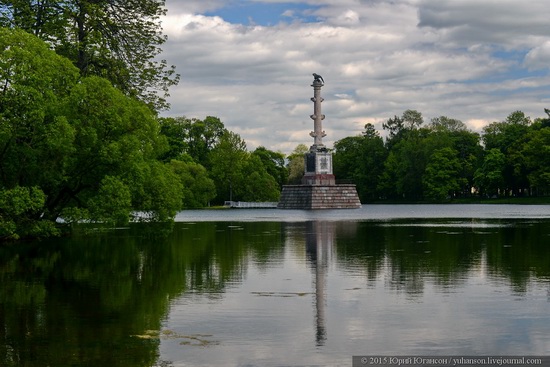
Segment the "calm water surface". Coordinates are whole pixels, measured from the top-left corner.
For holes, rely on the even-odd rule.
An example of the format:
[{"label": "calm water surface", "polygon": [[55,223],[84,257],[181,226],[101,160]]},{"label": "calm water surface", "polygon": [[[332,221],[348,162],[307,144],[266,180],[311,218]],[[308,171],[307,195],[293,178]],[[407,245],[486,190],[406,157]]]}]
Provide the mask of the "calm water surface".
[{"label": "calm water surface", "polygon": [[550,211],[548,206],[487,205],[376,205],[357,210],[319,211],[248,210],[181,212],[173,227],[136,225],[122,229],[55,240],[0,247],[0,366],[350,366],[352,354],[420,355],[548,355],[550,351]]}]

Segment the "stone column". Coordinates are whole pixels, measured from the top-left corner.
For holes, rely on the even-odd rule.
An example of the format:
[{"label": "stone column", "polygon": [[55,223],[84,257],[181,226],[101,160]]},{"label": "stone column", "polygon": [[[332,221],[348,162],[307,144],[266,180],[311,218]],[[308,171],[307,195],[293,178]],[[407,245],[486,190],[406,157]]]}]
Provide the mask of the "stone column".
[{"label": "stone column", "polygon": [[326,134],[322,127],[322,122],[326,116],[321,111],[321,104],[324,100],[321,96],[321,89],[324,84],[322,81],[316,78],[311,85],[314,89],[314,97],[310,98],[314,105],[314,112],[310,117],[314,122],[314,130],[309,135],[314,138],[314,143],[310,148],[309,152],[305,154],[305,169],[304,176],[302,180],[302,184],[309,185],[335,185],[335,178],[332,171],[332,155],[323,144],[322,139]]},{"label": "stone column", "polygon": [[309,117],[314,120],[314,131],[310,132],[310,136],[314,138],[314,143],[310,150],[314,151],[318,150],[324,147],[322,142],[322,138],[326,136],[325,132],[322,128],[322,121],[325,117],[321,111],[321,104],[324,100],[321,96],[321,90],[323,83],[318,80],[314,80],[313,84],[311,85],[314,89],[314,97],[311,98],[311,101],[314,102],[314,114]]}]

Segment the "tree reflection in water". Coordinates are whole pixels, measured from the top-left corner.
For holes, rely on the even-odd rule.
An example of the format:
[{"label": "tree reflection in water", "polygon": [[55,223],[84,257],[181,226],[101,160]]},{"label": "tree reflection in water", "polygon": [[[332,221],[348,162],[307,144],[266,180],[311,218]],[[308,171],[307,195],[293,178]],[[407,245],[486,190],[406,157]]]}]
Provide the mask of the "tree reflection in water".
[{"label": "tree reflection in water", "polygon": [[465,286],[472,274],[500,284],[505,280],[518,298],[525,294],[534,279],[550,283],[550,253],[547,240],[550,233],[550,224],[546,221],[505,221],[394,220],[390,221],[313,221],[298,223],[270,222],[221,222],[177,223],[162,236],[157,235],[164,229],[139,224],[123,229],[90,235],[0,246],[0,366],[151,366],[170,363],[159,359],[161,337],[138,338],[150,330],[160,331],[174,301],[187,294],[200,294],[216,302],[222,302],[229,288],[235,289],[248,280],[250,266],[265,273],[284,265],[289,245],[303,252],[312,275],[314,299],[312,311],[315,321],[314,344],[321,349],[331,340],[329,301],[335,296],[326,285],[335,272],[363,278],[369,288],[382,279],[388,292],[403,293],[412,301],[421,299],[428,281],[444,294]]}]

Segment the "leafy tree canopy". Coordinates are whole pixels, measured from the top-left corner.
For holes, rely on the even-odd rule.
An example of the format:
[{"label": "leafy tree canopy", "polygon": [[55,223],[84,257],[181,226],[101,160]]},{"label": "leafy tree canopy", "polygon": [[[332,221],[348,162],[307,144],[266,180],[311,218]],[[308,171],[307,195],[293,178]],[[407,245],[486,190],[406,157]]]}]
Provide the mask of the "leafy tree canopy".
[{"label": "leafy tree canopy", "polygon": [[260,146],[253,151],[252,155],[256,156],[260,159],[268,174],[272,176],[277,183],[280,188],[287,182],[288,171],[285,165],[285,157],[282,153],[269,150],[262,146]]},{"label": "leafy tree canopy", "polygon": [[390,148],[398,142],[403,139],[409,136],[410,132],[420,128],[424,121],[421,113],[415,110],[410,110],[410,109],[403,112],[402,116],[395,116],[389,119],[383,123],[383,129],[388,131],[387,144],[389,148]]},{"label": "leafy tree canopy", "polygon": [[166,13],[165,0],[71,0],[63,1],[41,0],[11,0],[0,3],[0,26],[23,29],[49,43],[57,53],[68,58],[79,70],[82,76],[96,75],[110,80],[113,85],[129,96],[136,97],[154,109],[163,109],[168,107],[166,100],[170,86],[177,84],[179,77],[175,72],[174,66],[169,67],[165,60],[159,60],[160,47],[166,40],[161,28],[160,17]]},{"label": "leafy tree canopy", "polygon": [[341,180],[350,180],[356,184],[358,194],[362,202],[371,201],[379,197],[378,183],[379,177],[382,173],[387,153],[382,139],[373,124],[365,124],[365,128],[361,136],[347,137],[335,142],[334,163],[334,173],[337,178]]},{"label": "leafy tree canopy", "polygon": [[208,116],[202,120],[195,118],[189,119],[185,117],[169,117],[160,119],[161,129],[161,133],[168,138],[170,149],[163,157],[167,161],[174,159],[181,159],[182,154],[192,158],[196,162],[210,169],[210,165],[208,157],[210,152],[220,140],[221,137],[228,132],[223,123],[218,117]]},{"label": "leafy tree canopy", "polygon": [[304,154],[310,149],[304,144],[299,144],[288,157],[288,162],[287,166],[288,172],[288,184],[300,184],[305,170],[305,161]]},{"label": "leafy tree canopy", "polygon": [[459,191],[463,185],[464,178],[460,178],[461,165],[456,152],[450,146],[434,151],[429,160],[423,178],[423,182],[425,189],[425,196],[429,199],[437,201],[443,201],[448,197],[452,197],[454,192]]},{"label": "leafy tree canopy", "polygon": [[153,112],[144,104],[124,95],[107,80],[96,76],[78,79],[78,71],[70,62],[51,51],[45,43],[20,30],[0,29],[0,143],[0,227],[12,228],[0,237],[16,237],[22,235],[33,235],[50,234],[49,226],[61,215],[70,220],[88,219],[115,223],[126,222],[134,210],[142,211],[150,220],[168,220],[181,208],[182,190],[181,182],[171,168],[156,159],[167,149],[166,138],[159,133],[160,128]]}]

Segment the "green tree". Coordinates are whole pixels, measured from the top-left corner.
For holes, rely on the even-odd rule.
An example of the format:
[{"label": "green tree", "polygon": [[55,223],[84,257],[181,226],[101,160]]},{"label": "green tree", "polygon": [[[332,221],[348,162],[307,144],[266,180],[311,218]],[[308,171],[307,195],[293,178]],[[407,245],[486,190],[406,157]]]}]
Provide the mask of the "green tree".
[{"label": "green tree", "polygon": [[463,185],[459,191],[462,196],[469,196],[474,183],[473,182],[474,173],[477,168],[482,157],[483,148],[480,144],[480,138],[479,134],[468,130],[466,126],[462,121],[444,116],[440,116],[431,120],[428,146],[432,147],[427,149],[430,157],[436,150],[448,147],[456,151],[460,164],[460,181]]},{"label": "green tree", "polygon": [[384,167],[384,163],[387,154],[383,140],[372,124],[366,124],[365,129],[361,136],[347,137],[334,143],[335,150],[334,155],[334,172],[336,177],[340,179],[348,179],[353,181],[356,185],[359,196],[362,202],[372,201],[379,197],[378,187],[378,183]]},{"label": "green tree", "polygon": [[520,195],[528,189],[529,184],[527,179],[526,168],[521,153],[522,147],[526,140],[530,129],[531,120],[522,111],[515,111],[508,116],[505,121],[499,122],[494,122],[484,128],[482,136],[486,150],[494,149],[498,149],[506,156],[506,162],[503,173],[504,179],[503,192],[506,196],[510,192],[514,195]]},{"label": "green tree", "polygon": [[249,153],[246,148],[246,143],[239,135],[228,130],[220,139],[218,143],[210,153],[209,157],[212,167],[210,174],[216,184],[217,190],[216,202],[221,203],[226,200],[235,201],[277,201],[280,193],[280,188],[275,178],[271,175],[264,165],[261,158],[257,155]]},{"label": "green tree", "polygon": [[422,115],[419,111],[409,109],[403,112],[402,117],[404,124],[405,128],[409,130],[417,129],[420,128],[424,121]]},{"label": "green tree", "polygon": [[249,153],[247,151],[245,142],[238,134],[228,131],[221,138],[218,143],[209,154],[209,159],[212,165],[211,174],[211,178],[215,181],[217,189],[217,201],[222,202],[225,200],[236,201],[240,199],[233,195],[238,186],[242,182],[243,168],[245,162],[248,158]]},{"label": "green tree", "polygon": [[532,131],[529,135],[529,140],[523,145],[522,154],[525,160],[525,164],[528,170],[528,179],[532,190],[535,195],[547,195],[550,191],[550,127],[545,127],[541,129]]},{"label": "green tree", "polygon": [[216,187],[214,181],[208,177],[208,173],[202,165],[193,162],[190,158],[186,161],[171,160],[170,165],[181,181],[183,188],[183,209],[207,207],[211,200],[215,198],[216,194]]},{"label": "green tree", "polygon": [[[75,220],[84,218],[112,222],[128,221],[131,211],[144,211],[150,220],[168,220],[181,208],[181,182],[169,167],[156,159],[167,149],[166,139],[160,133],[155,114],[143,103],[126,96],[105,79],[97,77],[88,77],[77,80],[78,72],[70,62],[51,51],[45,43],[28,34],[18,30],[0,29],[0,77],[2,87],[0,94],[0,189],[7,196],[25,198],[25,190],[31,189],[44,194],[43,208],[16,212],[6,207],[1,215],[4,221],[11,212],[9,221],[17,223],[34,223],[36,228],[45,228],[44,235],[52,233],[45,227],[54,222],[63,213],[70,219]],[[14,221],[13,212],[20,217]]]},{"label": "green tree", "polygon": [[95,221],[112,223],[117,224],[124,224],[128,222],[128,216],[132,209],[132,201],[130,189],[119,177],[105,176],[101,181],[97,194],[89,199],[88,205],[89,213],[89,218]]},{"label": "green tree", "polygon": [[474,178],[475,170],[479,167],[483,154],[483,148],[480,143],[480,136],[478,133],[467,130],[460,130],[458,131],[452,132],[451,137],[453,141],[453,149],[457,151],[457,156],[459,160],[461,169],[460,172],[461,182],[464,184],[461,190],[463,196],[467,196],[471,195],[471,189],[474,185]]},{"label": "green tree", "polygon": [[386,142],[387,148],[391,150],[391,148],[401,140],[407,137],[410,132],[420,128],[424,121],[421,113],[415,110],[407,110],[403,112],[402,117],[395,116],[387,120],[383,125],[383,129],[388,131],[388,136]]},{"label": "green tree", "polygon": [[37,220],[40,217],[46,197],[40,188],[36,187],[25,187],[17,186],[10,189],[0,189],[0,240],[5,239],[18,239],[22,236],[45,236],[59,234],[53,222],[49,222]]},{"label": "green tree", "polygon": [[498,195],[501,190],[505,185],[504,174],[503,174],[506,162],[506,157],[499,149],[493,148],[488,151],[484,159],[481,167],[476,170],[474,178],[474,181],[480,193],[490,196],[494,195]]},{"label": "green tree", "polygon": [[550,127],[550,109],[545,108],[544,110],[547,115],[547,117],[538,119],[540,120],[541,128],[548,127]]},{"label": "green tree", "polygon": [[175,72],[174,66],[168,67],[166,61],[158,58],[161,51],[160,46],[167,40],[162,31],[160,19],[166,12],[164,0],[112,0],[106,1],[84,0],[54,1],[48,0],[4,0],[0,6],[0,25],[22,29],[48,42],[57,53],[70,59],[78,68],[82,76],[96,75],[106,78],[127,95],[138,98],[154,109],[167,108],[166,98],[170,86],[177,84],[179,77]]},{"label": "green tree", "polygon": [[162,117],[158,119],[160,126],[160,133],[166,137],[168,145],[167,151],[162,155],[161,159],[166,162],[170,162],[172,160],[185,160],[185,156],[189,156],[187,153],[187,146],[185,141],[187,134],[186,127],[189,120],[184,117],[170,117],[162,118]]},{"label": "green tree", "polygon": [[169,199],[163,190],[172,191],[172,182],[177,187],[177,182],[169,169],[161,165],[156,159],[166,148],[166,141],[159,133],[159,128],[154,114],[143,104],[125,96],[111,85],[107,80],[96,77],[87,77],[75,86],[65,106],[65,115],[71,125],[75,130],[74,153],[67,157],[65,182],[52,189],[48,196],[47,205],[50,215],[55,219],[66,206],[86,206],[90,196],[95,196],[103,176],[117,176],[131,189],[133,208],[154,213],[151,217],[157,220],[165,220],[174,215],[181,206],[181,194],[171,193]]},{"label": "green tree", "polygon": [[210,168],[210,164],[208,160],[208,156],[210,152],[220,141],[222,137],[228,133],[228,132],[223,123],[219,118],[212,116],[207,116],[204,120],[192,119],[189,128],[186,140],[187,148],[186,154],[188,154],[205,167]]},{"label": "green tree", "polygon": [[388,188],[388,185],[394,185],[396,193],[402,198],[409,200],[415,200],[422,199],[423,195],[423,186],[422,179],[426,168],[429,152],[426,148],[426,138],[429,132],[427,129],[415,129],[408,130],[406,136],[399,141],[391,148],[390,153],[392,160],[387,161],[385,165],[385,169],[390,171],[383,175],[385,182],[384,187]]},{"label": "green tree", "polygon": [[444,116],[433,118],[431,120],[430,128],[436,131],[440,130],[454,132],[459,131],[463,131],[467,129],[466,126],[462,121]]},{"label": "green tree", "polygon": [[287,182],[288,178],[288,171],[285,165],[285,157],[283,153],[273,151],[269,150],[262,146],[256,148],[252,153],[253,156],[257,156],[261,161],[267,172],[274,178],[277,184],[280,189]]},{"label": "green tree", "polygon": [[305,171],[305,154],[310,149],[304,144],[299,144],[288,157],[288,162],[287,166],[288,172],[288,184],[300,184]]},{"label": "green tree", "polygon": [[55,54],[40,40],[20,30],[12,30],[0,28],[0,182],[6,187],[10,188],[17,185],[26,186],[53,186],[64,180],[62,172],[66,163],[66,157],[73,152],[72,142],[74,138],[74,129],[60,111],[71,89],[77,83],[78,73],[69,61]]},{"label": "green tree", "polygon": [[143,220],[157,222],[165,222],[173,219],[177,213],[183,206],[183,186],[181,180],[171,168],[170,166],[155,160],[151,160],[141,167],[144,169],[139,173],[144,173],[143,179],[138,181],[129,181],[134,194],[133,201],[133,208],[140,211],[142,216],[137,218]]},{"label": "green tree", "polygon": [[392,118],[390,118],[385,122],[383,124],[383,128],[384,130],[388,130],[388,140],[391,140],[397,137],[400,132],[405,128],[404,122],[402,118],[396,115]]},{"label": "green tree", "polygon": [[423,178],[424,189],[426,198],[437,201],[443,201],[448,197],[452,197],[456,191],[459,191],[464,185],[464,178],[460,178],[461,168],[460,161],[457,156],[457,152],[449,147],[445,147],[434,152],[429,158]]},{"label": "green tree", "polygon": [[247,158],[243,165],[242,178],[239,183],[235,186],[235,197],[242,201],[259,202],[275,202],[279,200],[280,192],[281,188],[275,178],[272,176],[264,165],[260,157],[251,153]]},{"label": "green tree", "polygon": [[63,116],[59,116],[59,112],[70,89],[77,81],[78,73],[69,61],[55,54],[41,41],[23,31],[0,28],[0,197],[0,238],[11,237],[49,235],[57,232],[52,222],[44,220],[43,215],[48,189],[60,184],[65,179],[64,170],[66,159],[74,150],[71,144],[74,137],[74,130]]},{"label": "green tree", "polygon": [[203,120],[194,118],[190,119],[184,117],[164,118],[160,118],[161,129],[161,133],[167,137],[170,148],[162,158],[166,161],[173,159],[179,159],[182,154],[190,156],[195,162],[199,163],[208,169],[211,168],[209,160],[209,153],[216,145],[227,131],[223,123],[218,117],[208,116]]},{"label": "green tree", "polygon": [[403,197],[402,189],[398,188],[399,168],[399,159],[395,151],[389,151],[388,155],[384,163],[384,168],[380,176],[378,184],[377,189],[381,197],[385,199],[399,199]]}]

